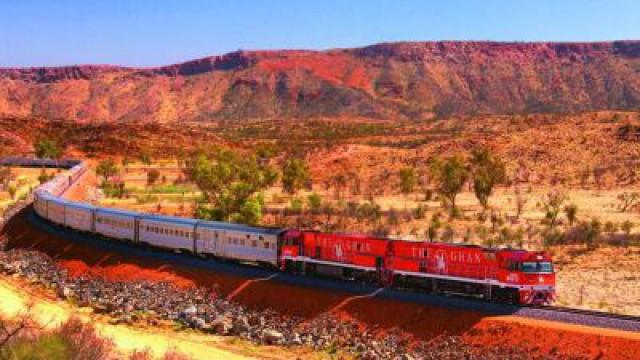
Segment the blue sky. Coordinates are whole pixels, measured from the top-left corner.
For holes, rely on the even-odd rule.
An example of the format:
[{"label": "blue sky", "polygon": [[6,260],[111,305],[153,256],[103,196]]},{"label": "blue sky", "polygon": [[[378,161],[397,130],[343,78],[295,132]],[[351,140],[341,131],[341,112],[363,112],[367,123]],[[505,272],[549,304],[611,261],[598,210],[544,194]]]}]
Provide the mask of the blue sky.
[{"label": "blue sky", "polygon": [[243,0],[216,1],[193,0],[0,0],[0,66],[30,66],[101,63],[141,66],[163,65],[241,49],[262,49],[295,48],[320,49],[361,46],[380,42],[397,41],[458,40],[536,41],[596,41],[620,39],[640,39],[640,0],[599,1],[583,0],[483,0],[403,1],[317,0]]}]

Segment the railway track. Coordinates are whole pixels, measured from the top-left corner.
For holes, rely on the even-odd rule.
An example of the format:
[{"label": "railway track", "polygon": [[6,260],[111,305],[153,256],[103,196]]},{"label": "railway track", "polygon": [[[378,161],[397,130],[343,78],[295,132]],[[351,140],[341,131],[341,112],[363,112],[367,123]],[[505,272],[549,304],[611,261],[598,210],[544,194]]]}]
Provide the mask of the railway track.
[{"label": "railway track", "polygon": [[523,306],[522,309],[517,311],[514,315],[529,317],[545,320],[550,320],[581,325],[615,329],[636,332],[640,332],[640,316],[619,314],[597,311],[555,306],[537,306],[531,305],[529,306]]}]

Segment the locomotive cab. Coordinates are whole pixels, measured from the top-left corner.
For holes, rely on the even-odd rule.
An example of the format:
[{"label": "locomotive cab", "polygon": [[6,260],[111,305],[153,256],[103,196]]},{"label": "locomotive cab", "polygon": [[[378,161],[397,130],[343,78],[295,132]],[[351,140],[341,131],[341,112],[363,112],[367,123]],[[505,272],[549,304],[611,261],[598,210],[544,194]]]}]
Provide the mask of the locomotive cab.
[{"label": "locomotive cab", "polygon": [[513,286],[518,289],[519,296],[519,303],[524,304],[536,304],[540,305],[552,303],[555,299],[555,274],[553,264],[551,258],[547,253],[543,252],[511,251],[505,257],[502,272],[503,281]]}]

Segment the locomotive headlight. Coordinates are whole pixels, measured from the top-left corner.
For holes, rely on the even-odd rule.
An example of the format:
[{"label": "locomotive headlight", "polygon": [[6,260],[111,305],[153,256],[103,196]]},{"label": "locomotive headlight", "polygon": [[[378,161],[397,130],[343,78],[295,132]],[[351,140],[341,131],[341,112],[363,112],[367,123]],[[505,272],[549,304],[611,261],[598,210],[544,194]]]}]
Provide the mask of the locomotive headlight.
[{"label": "locomotive headlight", "polygon": [[542,276],[538,276],[540,277],[538,278],[540,283],[543,283],[544,282],[544,278]]}]

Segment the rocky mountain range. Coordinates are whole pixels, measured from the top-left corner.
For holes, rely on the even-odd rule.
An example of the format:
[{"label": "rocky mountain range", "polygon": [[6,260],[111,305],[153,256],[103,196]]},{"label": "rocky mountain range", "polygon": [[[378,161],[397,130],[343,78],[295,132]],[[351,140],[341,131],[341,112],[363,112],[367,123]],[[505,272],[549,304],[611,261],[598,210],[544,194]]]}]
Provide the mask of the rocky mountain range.
[{"label": "rocky mountain range", "polygon": [[414,42],[379,44],[360,48],[320,51],[298,50],[266,51],[239,51],[156,68],[134,68],[104,65],[84,65],[57,67],[0,69],[0,115],[70,120],[80,122],[175,122],[226,119],[334,117],[361,117],[373,119],[418,119],[436,116],[523,113],[574,112],[601,110],[640,110],[640,40],[593,43]]}]

